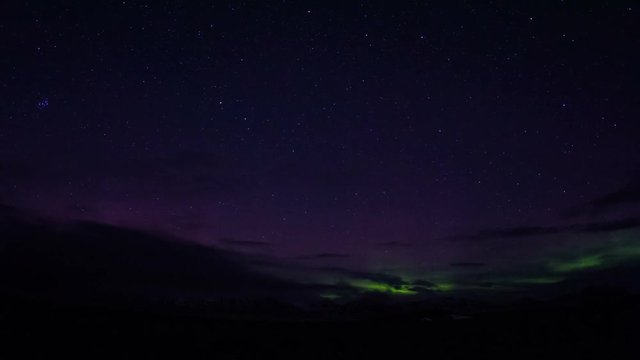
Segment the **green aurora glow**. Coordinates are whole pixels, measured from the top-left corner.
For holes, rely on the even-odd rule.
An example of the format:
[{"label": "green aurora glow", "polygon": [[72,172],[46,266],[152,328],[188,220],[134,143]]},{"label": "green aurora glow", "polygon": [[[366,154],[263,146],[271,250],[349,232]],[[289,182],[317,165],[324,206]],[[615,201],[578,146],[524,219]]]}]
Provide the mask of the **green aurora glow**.
[{"label": "green aurora glow", "polygon": [[601,255],[592,255],[583,257],[561,261],[551,260],[548,265],[551,271],[563,273],[568,272],[572,272],[584,270],[601,267],[604,263]]},{"label": "green aurora glow", "polygon": [[368,292],[377,292],[384,293],[392,295],[413,295],[417,294],[417,291],[410,289],[413,287],[408,284],[404,284],[397,286],[392,285],[381,282],[377,282],[369,280],[355,279],[348,282],[354,287]]},{"label": "green aurora glow", "polygon": [[[577,254],[568,252],[543,254],[537,259],[519,264],[514,264],[511,268],[498,272],[494,270],[474,271],[470,280],[468,271],[464,272],[455,271],[445,268],[413,273],[408,267],[403,270],[378,272],[402,279],[400,283],[393,284],[361,278],[333,279],[324,283],[332,283],[336,284],[340,281],[344,281],[358,291],[363,292],[383,293],[394,296],[409,296],[421,294],[421,289],[435,293],[447,293],[461,291],[479,291],[504,292],[524,290],[532,286],[540,286],[560,283],[582,272],[597,270],[640,261],[640,244],[635,244],[635,233],[628,236],[618,236],[596,246],[593,242],[591,247],[584,248]],[[334,300],[346,296],[345,294],[325,293],[321,297]]]}]

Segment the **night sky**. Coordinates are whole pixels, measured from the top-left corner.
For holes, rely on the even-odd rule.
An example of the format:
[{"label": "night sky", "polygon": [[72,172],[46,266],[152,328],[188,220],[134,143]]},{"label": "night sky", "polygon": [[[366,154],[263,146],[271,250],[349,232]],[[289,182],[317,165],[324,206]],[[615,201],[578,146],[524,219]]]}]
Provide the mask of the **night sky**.
[{"label": "night sky", "polygon": [[264,271],[301,282],[344,283],[363,290],[410,295],[422,289],[441,291],[473,289],[506,290],[558,283],[640,262],[640,27],[640,6],[632,1],[590,2],[579,1],[493,2],[451,1],[326,1],[300,2],[284,1],[3,1],[0,8],[0,203],[66,222],[84,220],[159,233],[259,259]]}]

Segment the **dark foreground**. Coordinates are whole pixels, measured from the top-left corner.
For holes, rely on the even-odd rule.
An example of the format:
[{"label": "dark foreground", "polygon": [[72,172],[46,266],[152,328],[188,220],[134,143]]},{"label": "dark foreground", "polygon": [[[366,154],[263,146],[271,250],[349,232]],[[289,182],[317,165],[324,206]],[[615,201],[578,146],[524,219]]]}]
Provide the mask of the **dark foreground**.
[{"label": "dark foreground", "polygon": [[10,301],[4,301],[1,314],[1,358],[50,358],[55,355],[89,358],[103,357],[116,358],[209,358],[232,359],[238,358],[349,359],[386,358],[399,359],[419,356],[425,358],[498,357],[520,359],[571,358],[601,356],[613,359],[638,358],[640,351],[638,324],[640,317],[639,307],[634,303],[617,304],[595,303],[560,309],[541,309],[493,311],[462,318],[446,316],[395,319],[391,317],[354,321],[260,321],[221,319],[174,313],[170,314],[151,311],[114,309],[95,307],[59,306]]}]

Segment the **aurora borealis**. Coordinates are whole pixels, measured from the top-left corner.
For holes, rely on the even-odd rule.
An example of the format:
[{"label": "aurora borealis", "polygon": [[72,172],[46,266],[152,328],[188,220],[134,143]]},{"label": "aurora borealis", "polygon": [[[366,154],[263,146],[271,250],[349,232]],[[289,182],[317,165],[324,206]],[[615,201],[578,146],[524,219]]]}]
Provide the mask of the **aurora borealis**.
[{"label": "aurora borealis", "polygon": [[[0,211],[9,220],[18,212],[62,226],[70,237],[94,236],[83,223],[102,224],[99,231],[169,238],[186,247],[183,254],[206,253],[191,269],[188,255],[173,261],[167,248],[157,253],[133,247],[142,257],[112,262],[127,269],[150,269],[149,288],[128,282],[127,276],[104,280],[105,289],[130,289],[187,297],[179,292],[225,285],[224,293],[279,296],[289,299],[316,298],[340,302],[374,294],[400,300],[450,297],[548,296],[593,286],[613,286],[636,292],[640,286],[640,205],[640,120],[638,6],[629,1],[589,3],[570,1],[495,4],[491,2],[291,1],[85,1],[8,2],[1,4],[0,38],[4,54],[0,63]],[[190,281],[158,290],[163,274],[175,270]],[[89,278],[106,276],[78,251],[73,264],[86,264]],[[91,254],[118,252],[107,236],[94,235],[102,244]],[[209,284],[205,271],[221,272]],[[207,255],[224,265],[208,267]],[[39,258],[46,273],[50,258]]]}]

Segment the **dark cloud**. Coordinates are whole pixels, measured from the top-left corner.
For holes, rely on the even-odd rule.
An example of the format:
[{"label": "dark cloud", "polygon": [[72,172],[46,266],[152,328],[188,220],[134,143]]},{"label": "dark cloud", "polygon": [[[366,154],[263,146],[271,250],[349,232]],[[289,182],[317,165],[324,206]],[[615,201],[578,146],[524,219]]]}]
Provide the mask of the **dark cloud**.
[{"label": "dark cloud", "polygon": [[319,253],[315,254],[306,255],[302,256],[296,258],[298,259],[303,260],[317,260],[338,259],[344,259],[351,258],[351,255],[343,253]]},{"label": "dark cloud", "polygon": [[452,263],[449,265],[453,267],[470,268],[474,268],[486,266],[485,265],[484,263],[474,262],[455,262],[457,263]]},{"label": "dark cloud", "polygon": [[606,232],[638,228],[640,227],[640,218],[636,217],[624,218],[626,219],[617,220],[564,225],[566,226],[531,226],[500,228],[494,228],[482,229],[475,233],[454,235],[446,239],[456,241],[477,241],[503,239],[519,238],[546,235],[553,235],[572,232],[581,233],[589,233]]},{"label": "dark cloud", "polygon": [[580,291],[585,289],[602,288],[616,288],[636,292],[640,291],[640,263],[636,262],[623,265],[589,271],[578,272],[554,287],[556,291],[568,292],[569,291]]},{"label": "dark cloud", "polygon": [[218,239],[219,243],[233,247],[259,248],[269,247],[271,244],[267,242],[247,240],[240,240],[232,238],[222,238]]},{"label": "dark cloud", "polygon": [[409,290],[421,295],[429,295],[434,293],[435,292],[427,287],[419,286],[413,286],[406,289]]},{"label": "dark cloud", "polygon": [[529,226],[523,226],[519,227],[495,228],[482,229],[475,233],[454,235],[446,239],[453,240],[478,241],[506,238],[515,238],[555,234],[567,231],[569,229],[561,227]]},{"label": "dark cloud", "polygon": [[640,218],[634,217],[614,221],[604,222],[599,222],[588,224],[581,228],[582,233],[583,232],[595,233],[600,232],[607,232],[621,230],[636,228],[640,227]]},{"label": "dark cloud", "polygon": [[396,241],[390,241],[386,242],[378,243],[377,245],[382,247],[393,248],[402,248],[411,247],[414,245],[409,243]]},{"label": "dark cloud", "polygon": [[417,280],[412,282],[412,285],[417,286],[427,287],[431,287],[435,286],[435,284],[431,282],[424,280]]},{"label": "dark cloud", "polygon": [[325,272],[332,273],[344,276],[344,277],[361,279],[384,283],[394,286],[406,285],[407,283],[401,278],[397,276],[381,273],[361,271],[354,270],[338,267],[323,267],[319,269]]},{"label": "dark cloud", "polygon": [[590,201],[569,211],[566,215],[569,217],[575,217],[583,215],[596,215],[622,207],[636,204],[640,204],[640,182],[631,182],[622,187]]}]

